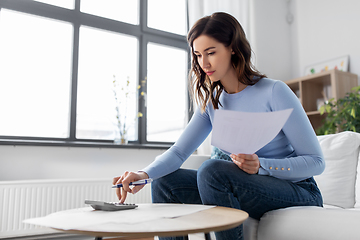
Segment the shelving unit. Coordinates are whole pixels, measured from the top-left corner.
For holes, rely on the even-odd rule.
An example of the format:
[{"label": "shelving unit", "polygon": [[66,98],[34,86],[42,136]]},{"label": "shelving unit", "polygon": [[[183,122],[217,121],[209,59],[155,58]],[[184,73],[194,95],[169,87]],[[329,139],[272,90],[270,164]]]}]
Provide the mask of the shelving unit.
[{"label": "shelving unit", "polygon": [[328,71],[306,76],[291,80],[285,82],[292,90],[298,97],[306,112],[314,129],[316,129],[322,125],[322,121],[325,117],[324,115],[320,115],[319,108],[326,101],[333,98],[336,100],[345,96],[353,87],[358,86],[358,75],[333,69]]}]

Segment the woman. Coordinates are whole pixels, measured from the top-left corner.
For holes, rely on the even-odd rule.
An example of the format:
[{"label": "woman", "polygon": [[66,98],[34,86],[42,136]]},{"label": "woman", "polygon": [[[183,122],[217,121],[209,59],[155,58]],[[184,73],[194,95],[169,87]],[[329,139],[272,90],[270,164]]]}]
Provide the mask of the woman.
[{"label": "woman", "polygon": [[[188,34],[188,40],[192,53],[192,87],[196,101],[200,108],[195,113],[182,135],[172,147],[140,172],[125,172],[122,176],[114,178],[113,184],[123,183],[124,187],[116,191],[121,203],[125,200],[127,192],[135,193],[144,186],[137,186],[131,189],[127,185],[133,181],[150,177],[156,180],[152,184],[152,192],[153,202],[204,204],[223,206],[245,210],[252,218],[259,219],[266,211],[293,206],[322,206],[322,197],[312,176],[320,174],[324,171],[324,161],[320,146],[312,127],[298,99],[285,83],[267,78],[256,70],[251,64],[251,49],[242,28],[235,18],[225,13],[215,13],[197,21]],[[210,159],[204,162],[198,170],[179,169],[181,165],[196,149],[210,133],[215,110],[220,109],[247,112],[266,112],[283,110],[293,108],[291,115],[281,131],[272,141],[254,154],[231,153],[231,160]],[[242,239],[242,226],[233,229],[216,233],[217,239]],[[242,136],[248,139],[252,136]]]}]

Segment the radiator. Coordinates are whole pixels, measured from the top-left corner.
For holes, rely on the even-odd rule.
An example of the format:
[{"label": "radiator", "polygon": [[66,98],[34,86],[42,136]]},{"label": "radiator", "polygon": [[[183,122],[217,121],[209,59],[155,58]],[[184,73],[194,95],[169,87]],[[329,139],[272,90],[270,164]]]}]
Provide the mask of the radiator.
[{"label": "radiator", "polygon": [[[42,180],[20,181],[0,181],[0,239],[4,238],[53,233],[55,230],[43,227],[21,223],[24,219],[40,217],[55,212],[74,208],[85,207],[84,200],[86,199],[108,201],[116,201],[115,190],[111,188],[111,179],[88,179],[84,180]],[[131,203],[151,203],[150,185],[146,185],[143,189],[136,194],[129,194],[127,198],[126,202]]]}]

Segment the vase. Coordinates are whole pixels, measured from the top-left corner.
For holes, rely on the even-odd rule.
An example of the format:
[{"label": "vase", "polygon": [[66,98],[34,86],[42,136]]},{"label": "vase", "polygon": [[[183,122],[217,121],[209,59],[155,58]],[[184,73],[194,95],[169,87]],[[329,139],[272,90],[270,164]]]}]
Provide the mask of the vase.
[{"label": "vase", "polygon": [[128,139],[126,134],[121,135],[119,134],[118,133],[116,138],[115,136],[114,143],[115,144],[121,145],[128,144]]},{"label": "vase", "polygon": [[120,139],[120,144],[128,144],[128,140],[126,135],[123,135]]}]

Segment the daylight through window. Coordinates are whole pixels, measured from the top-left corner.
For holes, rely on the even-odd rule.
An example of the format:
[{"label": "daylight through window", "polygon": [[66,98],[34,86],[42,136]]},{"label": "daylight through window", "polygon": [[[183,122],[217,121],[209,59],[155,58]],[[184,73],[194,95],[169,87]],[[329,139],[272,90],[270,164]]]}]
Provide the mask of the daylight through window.
[{"label": "daylight through window", "polygon": [[[105,144],[112,145],[124,128],[130,144],[170,144],[178,138],[189,119],[189,102],[187,90],[188,58],[188,48],[186,40],[187,24],[187,0],[179,0],[172,2],[161,0],[143,0],[125,1],[109,0],[105,2],[96,0],[29,0],[27,1],[0,1],[0,114],[0,138],[8,141],[41,142],[70,144]],[[167,11],[163,11],[165,4]]]}]

